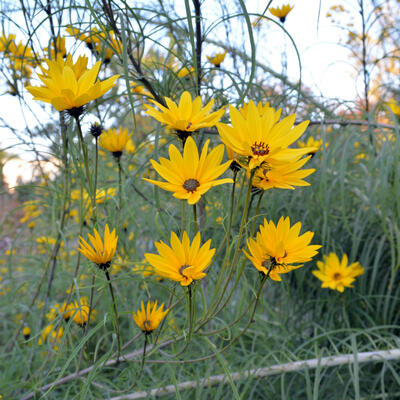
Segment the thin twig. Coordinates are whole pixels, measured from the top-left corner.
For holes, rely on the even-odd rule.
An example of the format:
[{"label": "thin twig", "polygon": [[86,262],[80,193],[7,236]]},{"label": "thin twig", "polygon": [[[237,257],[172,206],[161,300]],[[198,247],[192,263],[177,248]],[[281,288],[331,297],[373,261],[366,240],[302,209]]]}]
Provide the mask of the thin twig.
[{"label": "thin twig", "polygon": [[273,365],[269,367],[254,369],[231,373],[229,378],[224,374],[212,376],[195,381],[188,381],[177,384],[153,389],[149,391],[143,391],[115,397],[110,400],[130,400],[157,397],[175,393],[178,391],[208,386],[207,387],[223,384],[227,384],[231,381],[239,381],[249,379],[253,379],[293,372],[322,368],[352,364],[352,363],[381,362],[400,359],[400,349],[387,350],[370,352],[364,352],[356,354],[343,354],[335,356],[324,357]]}]

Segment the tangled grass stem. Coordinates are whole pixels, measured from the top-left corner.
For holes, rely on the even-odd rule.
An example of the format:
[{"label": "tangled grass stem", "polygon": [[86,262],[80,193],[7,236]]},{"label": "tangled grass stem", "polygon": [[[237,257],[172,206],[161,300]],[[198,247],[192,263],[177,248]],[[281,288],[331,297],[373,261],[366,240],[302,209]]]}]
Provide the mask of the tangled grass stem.
[{"label": "tangled grass stem", "polygon": [[112,285],[110,277],[108,270],[105,270],[105,273],[107,280],[112,301],[113,305],[113,309],[115,318],[115,322],[117,339],[117,354],[116,358],[118,363],[119,358],[121,354],[121,342],[119,320],[117,309],[116,302]]}]

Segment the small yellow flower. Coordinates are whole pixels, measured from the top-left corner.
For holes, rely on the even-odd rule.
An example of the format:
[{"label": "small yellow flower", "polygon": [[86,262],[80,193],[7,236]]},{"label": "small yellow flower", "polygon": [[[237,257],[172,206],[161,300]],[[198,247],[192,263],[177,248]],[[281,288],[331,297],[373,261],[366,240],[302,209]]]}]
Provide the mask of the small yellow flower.
[{"label": "small yellow flower", "polygon": [[29,326],[24,326],[23,331],[24,332],[22,332],[25,339],[26,340],[28,340],[29,339],[31,334],[31,330]]},{"label": "small yellow flower", "polygon": [[[297,144],[300,148],[306,148],[304,147],[311,148],[311,149],[308,154],[313,155],[321,148],[322,148],[323,143],[323,139],[314,139],[314,138],[310,136],[307,140],[308,141],[298,141]],[[329,143],[325,143],[325,148],[327,148]]]},{"label": "small yellow flower", "polygon": [[289,217],[281,217],[277,225],[270,221],[264,220],[264,225],[261,225],[255,240],[251,238],[246,242],[250,253],[244,251],[245,255],[251,260],[256,269],[276,281],[281,281],[280,274],[286,273],[301,267],[303,265],[292,265],[309,261],[318,253],[317,250],[322,246],[318,245],[309,245],[315,233],[308,231],[300,236],[301,223],[299,222],[291,227]]},{"label": "small yellow flower", "polygon": [[243,118],[247,119],[248,110],[249,106],[253,108],[255,106],[260,116],[263,116],[265,112],[269,111],[274,110],[275,112],[273,116],[274,123],[278,123],[281,113],[281,109],[277,110],[277,111],[270,107],[269,102],[267,102],[264,104],[260,101],[259,101],[256,106],[254,102],[255,101],[251,100],[247,103],[244,103],[239,109],[240,113],[242,114]]},{"label": "small yellow flower", "polygon": [[169,152],[170,160],[164,158],[160,158],[160,164],[153,160],[151,160],[152,165],[162,178],[168,182],[162,182],[144,178],[144,180],[160,187],[165,190],[174,192],[173,196],[179,199],[186,199],[190,205],[198,202],[201,196],[214,186],[233,182],[231,178],[220,179],[216,179],[226,171],[231,162],[229,161],[221,165],[224,149],[224,145],[219,145],[207,155],[208,150],[209,140],[207,140],[199,157],[197,146],[192,137],[189,137],[185,144],[182,156],[178,149],[173,145],[169,145]]},{"label": "small yellow flower", "polygon": [[52,60],[56,60],[57,56],[61,54],[61,57],[65,58],[67,54],[65,44],[65,37],[63,37],[57,36],[55,40],[55,45],[53,40],[50,41],[50,45],[49,47],[44,49],[48,54],[49,58]]},{"label": "small yellow flower", "polygon": [[[305,121],[293,127],[296,116],[294,113],[278,122],[281,110],[276,111],[271,107],[263,108],[255,105],[254,102],[249,102],[244,114],[230,105],[230,113],[232,126],[221,123],[217,123],[217,128],[224,144],[237,154],[238,159],[241,165],[251,170],[260,166],[271,169],[276,165],[280,165],[284,162],[293,162],[309,152],[310,148],[297,149],[288,147],[293,143],[302,135],[308,125],[309,121]],[[261,116],[260,109],[263,111]]]},{"label": "small yellow flower", "polygon": [[182,67],[177,74],[178,77],[181,78],[187,77],[189,75],[194,72],[194,68],[192,67],[191,66],[189,70],[187,67]]},{"label": "small yellow flower", "polygon": [[[81,297],[80,300],[72,302],[69,306],[70,317],[72,317],[74,322],[80,326],[85,326],[88,320],[88,319],[90,308],[86,297]],[[92,310],[91,313],[91,319],[95,316],[96,312],[96,310]]]},{"label": "small yellow flower", "polygon": [[283,23],[285,22],[286,18],[289,13],[293,8],[293,6],[291,6],[288,4],[284,5],[280,6],[282,7],[270,8],[269,10],[272,15],[278,18],[279,18],[280,22]]},{"label": "small yellow flower", "polygon": [[38,339],[38,345],[42,345],[46,342],[51,344],[54,345],[54,350],[58,350],[58,348],[57,344],[60,343],[62,337],[64,332],[63,326],[56,327],[55,328],[53,324],[47,325],[43,331]]},{"label": "small yellow flower", "polygon": [[400,107],[398,103],[394,100],[392,98],[387,104],[392,112],[393,112],[393,114],[400,116]]},{"label": "small yellow flower", "polygon": [[310,156],[291,162],[282,163],[281,165],[276,165],[274,168],[270,169],[259,168],[256,172],[253,178],[252,185],[263,190],[266,190],[274,188],[289,189],[294,189],[294,186],[309,186],[309,183],[302,179],[315,172],[315,169],[299,169],[312,157]]},{"label": "small yellow flower", "polygon": [[137,312],[133,314],[133,318],[136,324],[144,333],[149,334],[155,330],[159,325],[162,320],[166,315],[169,311],[169,309],[163,310],[164,304],[157,308],[157,301],[154,302],[148,301],[145,309],[143,301],[141,303],[141,309],[137,310]]},{"label": "small yellow flower", "polygon": [[117,129],[110,129],[102,133],[99,138],[99,145],[104,149],[110,151],[116,158],[120,157],[132,134],[128,130],[127,128],[123,129],[124,128],[120,127],[117,132]]},{"label": "small yellow flower", "polygon": [[51,103],[57,111],[69,110],[72,116],[80,115],[82,106],[102,96],[114,86],[119,75],[115,75],[103,81],[96,80],[102,62],[98,61],[91,69],[87,69],[88,58],[80,56],[74,64],[70,54],[65,60],[59,54],[56,60],[46,60],[48,70],[42,69],[42,75],[38,75],[44,85],[39,87],[33,86],[27,86],[26,89],[34,96],[34,100],[39,100],[47,103]]},{"label": "small yellow flower", "polygon": [[200,232],[197,233],[191,245],[186,230],[183,234],[182,242],[174,232],[171,232],[171,247],[161,241],[155,243],[159,255],[147,253],[145,255],[146,260],[153,266],[155,273],[162,277],[178,282],[183,286],[188,286],[195,280],[199,280],[206,276],[204,270],[208,267],[215,252],[215,249],[210,249],[211,239],[200,247],[201,239]]},{"label": "small yellow flower", "polygon": [[224,61],[227,52],[225,49],[225,52],[217,53],[212,56],[207,56],[208,61],[214,65],[215,67],[219,68],[222,62]]},{"label": "small yellow flower", "polygon": [[97,230],[94,227],[94,236],[88,234],[91,245],[80,236],[79,246],[78,251],[91,261],[97,264],[99,268],[104,269],[104,270],[108,268],[116,250],[118,239],[118,237],[115,232],[115,228],[110,234],[109,228],[107,223],[105,227],[104,238],[104,244]]},{"label": "small yellow flower", "polygon": [[202,128],[214,126],[219,121],[225,110],[220,110],[210,113],[210,112],[214,104],[213,98],[203,109],[200,96],[197,96],[193,101],[189,92],[185,91],[181,96],[178,105],[173,102],[170,98],[165,97],[167,108],[152,99],[151,101],[162,110],[160,111],[146,104],[147,114],[151,116],[160,122],[174,129],[179,132],[184,132],[189,134]]},{"label": "small yellow flower", "polygon": [[6,35],[3,31],[3,33],[0,37],[0,52],[5,52],[5,53],[9,52],[9,49],[12,42],[15,41],[16,37],[16,35],[14,34]]},{"label": "small yellow flower", "polygon": [[311,271],[322,283],[321,288],[329,288],[333,290],[338,290],[339,292],[343,292],[345,287],[353,288],[352,284],[357,276],[364,274],[364,269],[359,262],[355,262],[349,265],[348,264],[348,258],[346,254],[344,254],[341,261],[335,253],[331,252],[328,256],[324,255],[324,261],[318,261],[317,264],[318,270]]}]

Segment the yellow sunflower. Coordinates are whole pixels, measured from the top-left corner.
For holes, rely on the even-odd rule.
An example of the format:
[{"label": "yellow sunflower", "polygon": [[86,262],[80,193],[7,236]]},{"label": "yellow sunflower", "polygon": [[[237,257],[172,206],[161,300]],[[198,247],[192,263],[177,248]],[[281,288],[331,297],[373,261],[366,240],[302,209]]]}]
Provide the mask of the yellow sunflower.
[{"label": "yellow sunflower", "polygon": [[253,102],[249,102],[246,113],[246,117],[234,107],[230,106],[230,113],[232,126],[221,123],[217,123],[217,127],[222,141],[228,147],[237,154],[242,165],[251,170],[262,165],[266,168],[272,168],[277,164],[284,162],[293,162],[309,152],[309,148],[296,149],[288,147],[293,143],[302,135],[308,125],[309,121],[305,121],[293,127],[295,121],[296,115],[294,114],[287,117],[278,122],[280,111],[275,111],[272,107],[268,107],[261,116],[259,109]]},{"label": "yellow sunflower", "polygon": [[286,18],[289,13],[293,8],[293,6],[291,6],[288,4],[284,5],[280,6],[282,7],[270,8],[269,10],[272,15],[278,18],[279,18],[280,22],[283,23],[285,22]]},{"label": "yellow sunflower", "polygon": [[145,255],[146,259],[154,269],[154,272],[160,276],[166,278],[179,282],[183,286],[188,286],[195,280],[199,280],[206,276],[204,270],[208,267],[215,252],[215,249],[210,249],[211,239],[200,247],[201,239],[200,232],[197,233],[191,245],[186,230],[183,234],[182,242],[174,232],[171,232],[171,247],[161,241],[155,243],[159,255],[147,253]]},{"label": "yellow sunflower", "polygon": [[276,281],[281,281],[280,274],[286,273],[294,269],[300,268],[303,265],[292,265],[309,261],[318,253],[317,250],[322,246],[318,245],[309,245],[314,235],[310,230],[300,236],[301,223],[299,222],[291,227],[289,217],[281,217],[277,225],[270,221],[264,220],[264,225],[261,225],[259,231],[256,236],[256,240],[250,238],[247,242],[249,253],[244,251],[245,255],[251,260],[256,269]]},{"label": "yellow sunflower", "polygon": [[74,116],[79,116],[83,111],[82,106],[102,96],[114,86],[119,75],[115,75],[103,81],[96,80],[102,62],[98,61],[91,69],[87,69],[88,58],[80,56],[74,64],[70,54],[64,61],[62,56],[58,55],[56,61],[46,60],[48,70],[42,69],[42,75],[38,75],[44,86],[39,87],[33,86],[27,86],[26,89],[34,96],[34,100],[39,100],[47,103],[51,103],[57,111],[69,110],[70,114]]},{"label": "yellow sunflower", "polygon": [[225,50],[226,51],[222,53],[222,52],[214,54],[213,56],[207,56],[208,61],[216,67],[219,68],[222,62],[224,61],[227,51]]},{"label": "yellow sunflower", "polygon": [[97,230],[94,228],[94,237],[89,233],[89,238],[91,245],[80,236],[79,246],[78,251],[82,253],[86,258],[95,263],[102,269],[106,270],[110,265],[110,263],[115,253],[118,241],[118,237],[115,232],[115,228],[110,234],[109,228],[107,223],[105,227],[104,238],[104,244]]},{"label": "yellow sunflower", "polygon": [[393,112],[393,114],[400,116],[400,107],[398,103],[394,100],[392,98],[387,104],[392,112]]},{"label": "yellow sunflower", "polygon": [[165,107],[154,100],[150,100],[162,111],[160,111],[149,105],[145,104],[147,114],[169,127],[174,129],[179,132],[186,133],[186,136],[193,132],[202,128],[214,126],[220,119],[224,113],[223,109],[210,113],[210,112],[214,104],[213,98],[205,107],[202,108],[201,98],[198,95],[193,101],[189,92],[185,91],[181,96],[178,105],[169,98],[165,97],[167,107]]},{"label": "yellow sunflower", "polygon": [[[310,155],[314,155],[320,148],[322,148],[323,143],[323,139],[314,139],[314,138],[310,136],[307,140],[308,141],[298,141],[297,144],[300,148],[304,148],[306,147],[311,149],[309,152]],[[325,148],[327,148],[329,143],[325,143]]]},{"label": "yellow sunflower", "polygon": [[220,179],[216,179],[228,169],[231,161],[221,164],[224,151],[224,146],[220,145],[215,148],[208,154],[209,139],[207,140],[201,152],[200,157],[195,141],[190,136],[185,144],[182,156],[178,149],[173,145],[169,145],[169,152],[170,160],[164,158],[160,158],[160,164],[151,159],[152,165],[159,175],[168,182],[162,182],[144,178],[144,180],[160,187],[165,190],[173,192],[174,197],[187,200],[189,204],[193,204],[197,203],[202,195],[214,186],[233,182],[231,178]]},{"label": "yellow sunflower", "polygon": [[148,334],[154,331],[159,325],[162,320],[166,315],[169,311],[169,309],[163,310],[164,304],[157,308],[157,301],[153,302],[151,301],[147,302],[146,309],[142,300],[141,305],[141,309],[137,310],[136,313],[133,313],[133,318],[138,327],[145,333]]},{"label": "yellow sunflower", "polygon": [[353,287],[352,283],[353,283],[356,277],[364,273],[364,269],[359,262],[355,262],[349,265],[348,264],[348,258],[346,254],[344,254],[341,261],[335,253],[331,252],[328,256],[324,255],[324,261],[318,261],[317,264],[318,270],[311,271],[322,283],[321,288],[329,288],[333,290],[338,290],[339,292],[343,292],[345,287]]},{"label": "yellow sunflower", "polygon": [[102,133],[99,138],[99,145],[104,149],[110,151],[116,158],[120,157],[127,144],[129,140],[132,135],[128,130],[128,128],[123,129],[121,126],[118,130],[114,128],[115,129],[110,129]]},{"label": "yellow sunflower", "polygon": [[282,163],[281,165],[277,165],[271,169],[258,168],[253,178],[252,185],[263,190],[266,190],[274,188],[289,189],[294,189],[294,186],[309,186],[310,184],[302,179],[313,173],[316,169],[299,169],[312,157],[310,156],[292,162]]},{"label": "yellow sunflower", "polygon": [[[77,325],[81,326],[85,326],[88,321],[89,313],[90,309],[87,298],[86,297],[82,297],[77,301],[72,302],[69,306],[68,308],[70,313],[70,316],[72,316],[73,320]],[[91,319],[97,314],[96,310],[92,309],[91,314]]]}]

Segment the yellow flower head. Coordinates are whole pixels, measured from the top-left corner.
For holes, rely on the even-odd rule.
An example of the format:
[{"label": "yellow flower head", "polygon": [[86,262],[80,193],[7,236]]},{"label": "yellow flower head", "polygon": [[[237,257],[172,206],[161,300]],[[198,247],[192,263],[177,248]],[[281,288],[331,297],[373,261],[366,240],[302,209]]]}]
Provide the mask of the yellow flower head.
[{"label": "yellow flower head", "polygon": [[[260,116],[263,116],[265,112],[271,109],[273,110],[272,106],[271,108],[268,101],[265,105],[260,101],[255,105],[254,101],[250,99],[249,103],[244,103],[239,109],[240,112],[245,119],[247,118],[248,108],[251,103],[251,107],[255,106],[257,109]],[[279,119],[281,114],[281,109],[275,111],[274,118],[274,123],[278,122]]]},{"label": "yellow flower head", "polygon": [[[39,87],[33,86],[26,86],[27,90],[34,96],[34,100],[39,100],[47,103],[51,103],[57,111],[70,110],[71,115],[80,115],[82,106],[97,98],[101,97],[113,87],[119,75],[115,75],[103,81],[96,80],[102,62],[98,61],[91,69],[87,69],[88,58],[80,56],[77,61],[73,64],[72,55],[68,55],[65,61],[60,54],[55,61],[46,60],[48,70],[42,69],[42,75],[38,75],[44,86]],[[76,110],[80,110],[79,114]]]},{"label": "yellow flower head", "polygon": [[318,270],[311,271],[322,283],[321,288],[329,288],[333,290],[338,290],[339,292],[343,292],[345,287],[353,287],[352,284],[357,276],[364,274],[364,268],[357,262],[348,265],[348,258],[346,254],[344,254],[341,261],[335,253],[331,252],[328,256],[324,255],[324,261],[318,261],[317,264]]},{"label": "yellow flower head", "polygon": [[84,42],[90,50],[94,50],[95,46],[99,44],[99,39],[95,36],[98,32],[97,28],[95,28],[91,31],[87,32],[84,32],[76,28],[69,26],[66,30],[69,34],[76,37],[76,39]]},{"label": "yellow flower head", "polygon": [[132,135],[127,128],[123,129],[121,126],[118,130],[116,129],[110,129],[102,133],[99,138],[99,144],[102,148],[111,152],[117,158],[121,156],[123,151],[129,140]]},{"label": "yellow flower head", "polygon": [[194,68],[192,67],[188,68],[183,66],[176,75],[180,78],[188,77],[187,76],[194,72]]},{"label": "yellow flower head", "polygon": [[131,137],[127,142],[125,148],[126,152],[130,154],[134,154],[136,150],[136,147]]},{"label": "yellow flower head", "polygon": [[141,309],[137,310],[137,312],[133,314],[133,318],[138,327],[145,333],[148,334],[154,331],[159,325],[162,320],[166,315],[169,311],[169,309],[163,310],[165,304],[162,304],[157,310],[157,301],[154,302],[148,301],[145,309],[143,301],[141,303]]},{"label": "yellow flower head", "polygon": [[217,53],[212,56],[207,56],[208,61],[214,65],[215,67],[219,68],[222,62],[224,61],[227,52],[225,49],[225,52],[221,53]]},{"label": "yellow flower head", "polygon": [[281,23],[284,23],[286,19],[286,17],[293,8],[293,6],[291,6],[288,4],[284,5],[280,6],[282,7],[270,8],[269,10],[271,14],[279,19]]},{"label": "yellow flower head", "polygon": [[25,339],[26,340],[28,340],[29,339],[31,334],[31,330],[29,326],[24,326],[23,331],[24,332],[22,332]]},{"label": "yellow flower head", "polygon": [[293,162],[282,163],[281,165],[277,165],[271,169],[267,169],[259,168],[254,175],[252,183],[253,186],[264,190],[275,188],[288,189],[294,189],[294,186],[309,186],[309,183],[302,179],[315,172],[315,169],[307,169],[299,170],[312,156],[309,156]]},{"label": "yellow flower head", "polygon": [[15,41],[16,37],[16,35],[15,34],[5,35],[5,33],[3,33],[0,37],[0,52],[9,52],[9,48],[12,42]]},{"label": "yellow flower head", "polygon": [[[85,326],[88,320],[88,319],[90,308],[86,297],[82,297],[77,301],[72,302],[69,306],[70,317],[72,317],[74,322],[80,326]],[[91,320],[93,317],[98,312],[95,312],[97,311],[92,309],[91,314]]]},{"label": "yellow flower head", "polygon": [[58,343],[60,342],[64,332],[64,330],[62,326],[55,327],[55,326],[51,324],[46,326],[38,339],[38,345],[42,345],[46,342],[51,344],[54,345],[54,350],[58,350],[57,342]]},{"label": "yellow flower head", "polygon": [[155,184],[165,190],[174,192],[173,196],[179,199],[186,199],[190,205],[197,203],[202,195],[214,186],[233,182],[231,178],[217,179],[220,175],[224,173],[230,165],[231,161],[221,164],[224,151],[224,146],[221,144],[215,148],[208,154],[209,139],[207,140],[201,152],[200,156],[195,142],[193,138],[189,137],[185,144],[182,156],[178,149],[173,145],[169,145],[169,153],[170,159],[160,158],[160,164],[151,159],[152,165],[159,175],[168,182],[162,182],[144,178],[145,181]]},{"label": "yellow flower head", "polygon": [[58,55],[61,55],[61,57],[65,58],[67,54],[65,44],[65,37],[62,37],[58,36],[55,40],[55,46],[53,40],[50,41],[50,45],[49,47],[44,49],[47,53],[50,59],[52,60],[56,60]]},{"label": "yellow flower head", "polygon": [[107,269],[110,265],[110,263],[115,253],[117,245],[118,237],[115,232],[115,228],[110,234],[109,228],[107,223],[105,227],[104,238],[104,244],[97,230],[94,228],[94,236],[88,234],[91,245],[80,236],[79,246],[78,250],[87,258],[91,261],[95,263],[102,269]]},{"label": "yellow flower head", "polygon": [[[306,147],[311,149],[309,152],[310,155],[314,155],[322,146],[323,144],[323,140],[321,139],[314,139],[314,138],[310,136],[307,140],[308,141],[298,141],[297,144],[300,148],[304,148]],[[325,143],[325,148],[329,147],[328,146],[328,143]]]},{"label": "yellow flower head", "polygon": [[204,270],[208,267],[215,252],[215,249],[210,249],[211,239],[200,247],[201,239],[199,231],[191,244],[186,230],[183,234],[182,242],[174,232],[171,232],[171,247],[161,241],[155,243],[159,255],[147,253],[145,255],[146,260],[153,266],[155,273],[162,277],[179,282],[183,286],[188,286],[195,280],[199,280],[206,276]]},{"label": "yellow flower head", "polygon": [[287,117],[278,122],[280,115],[280,110],[276,111],[270,107],[266,108],[261,116],[258,107],[253,102],[249,102],[245,115],[230,105],[231,126],[219,122],[217,126],[221,139],[225,145],[238,155],[241,162],[245,167],[251,170],[260,166],[272,169],[275,165],[284,162],[293,162],[309,152],[310,148],[297,149],[287,148],[293,143],[302,135],[308,125],[309,121],[305,121],[293,127],[295,121],[296,115],[294,114]]},{"label": "yellow flower head", "polygon": [[256,236],[256,240],[250,238],[247,242],[249,253],[244,252],[258,270],[276,281],[281,281],[280,274],[286,273],[303,265],[292,265],[309,261],[318,253],[317,250],[322,246],[318,245],[309,245],[314,234],[310,230],[300,236],[301,223],[299,222],[291,227],[289,217],[281,217],[277,225],[270,221],[264,220],[264,225],[261,225],[259,231]]},{"label": "yellow flower head", "polygon": [[392,99],[386,104],[388,105],[390,109],[395,115],[400,116],[400,107],[398,103],[394,100]]},{"label": "yellow flower head", "polygon": [[147,114],[153,117],[160,122],[180,132],[184,132],[188,134],[202,128],[214,126],[221,118],[224,112],[222,109],[215,112],[210,113],[215,100],[211,100],[203,109],[200,96],[197,96],[193,101],[189,92],[185,91],[181,96],[178,106],[169,98],[165,97],[167,108],[152,99],[151,101],[162,110],[160,111],[146,104]]}]

